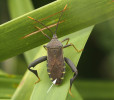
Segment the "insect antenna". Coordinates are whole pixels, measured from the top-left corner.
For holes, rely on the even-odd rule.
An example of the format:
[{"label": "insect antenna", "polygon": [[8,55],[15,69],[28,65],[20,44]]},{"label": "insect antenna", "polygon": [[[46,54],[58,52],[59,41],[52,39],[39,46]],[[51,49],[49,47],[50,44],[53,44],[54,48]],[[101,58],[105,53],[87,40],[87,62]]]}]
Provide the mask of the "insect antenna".
[{"label": "insect antenna", "polygon": [[60,19],[61,18],[64,11],[65,9],[66,11],[67,3],[64,8],[61,13],[61,14],[57,23],[55,34],[57,33],[58,23],[59,25]]},{"label": "insect antenna", "polygon": [[53,34],[52,30],[45,25],[41,22],[29,16],[26,16],[29,18],[39,23],[45,27]]}]

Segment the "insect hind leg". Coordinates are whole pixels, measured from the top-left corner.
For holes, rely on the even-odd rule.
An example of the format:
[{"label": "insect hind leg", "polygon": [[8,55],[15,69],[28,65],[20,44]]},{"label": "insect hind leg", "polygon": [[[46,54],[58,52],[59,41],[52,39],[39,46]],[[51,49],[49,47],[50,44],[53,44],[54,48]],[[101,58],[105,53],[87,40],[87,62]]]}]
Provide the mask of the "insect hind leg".
[{"label": "insect hind leg", "polygon": [[28,67],[29,71],[33,72],[38,78],[38,81],[35,82],[35,84],[39,82],[40,80],[39,76],[38,75],[37,70],[35,70],[29,69],[32,67],[30,66]]},{"label": "insect hind leg", "polygon": [[34,70],[30,68],[33,67],[33,68],[38,64],[46,60],[47,60],[47,56],[42,56],[44,57],[41,57],[32,62],[28,67],[29,71],[30,71],[36,75],[38,79],[38,81],[34,83],[38,83],[40,80],[39,76],[38,75],[37,70]]},{"label": "insect hind leg", "polygon": [[70,79],[70,84],[69,93],[72,97],[73,96],[71,92],[72,83],[73,83],[76,78],[78,73],[77,69],[71,60],[65,57],[64,58],[65,62],[68,64],[72,71],[73,73],[74,71],[74,75],[72,79]]}]

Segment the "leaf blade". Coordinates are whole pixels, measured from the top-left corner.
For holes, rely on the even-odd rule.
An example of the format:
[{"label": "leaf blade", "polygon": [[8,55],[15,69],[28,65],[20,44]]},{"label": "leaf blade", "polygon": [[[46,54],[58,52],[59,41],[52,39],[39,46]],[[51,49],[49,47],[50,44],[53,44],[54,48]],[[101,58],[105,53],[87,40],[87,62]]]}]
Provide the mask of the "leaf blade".
[{"label": "leaf blade", "polygon": [[[48,40],[44,38],[41,34],[37,34],[26,39],[21,40],[22,37],[36,30],[35,28],[34,30],[32,23],[33,21],[28,19],[26,16],[30,16],[36,19],[41,19],[39,18],[45,17],[49,15],[57,12],[62,10],[66,4],[66,2],[62,2],[62,0],[61,0],[54,2],[47,5],[31,12],[26,14],[11,21],[0,26],[0,46],[1,44],[0,53],[0,61],[19,54],[23,52],[31,49],[35,47],[43,44],[47,42],[48,42]],[[104,0],[99,2],[99,0],[93,0],[95,1],[87,0],[83,1],[83,2],[80,0],[73,1],[75,0],[70,0],[70,2],[68,2],[68,7],[69,7],[64,14],[63,19],[65,19],[65,21],[63,24],[59,25],[59,28],[58,33],[62,33],[63,34],[58,34],[58,37],[62,37],[63,36],[71,33],[81,29],[92,25],[109,19],[114,17],[114,7],[113,3],[110,3],[111,0]],[[45,21],[45,24],[56,22],[55,20],[59,18],[58,17],[54,18],[50,17],[52,18]],[[49,35],[50,33],[46,30],[45,32]],[[47,11],[48,8],[48,13]],[[39,26],[38,23],[37,25]],[[17,44],[19,45],[14,45]],[[94,14],[95,12],[95,16]],[[8,40],[10,41],[7,41]],[[40,41],[42,42],[39,42]]]}]

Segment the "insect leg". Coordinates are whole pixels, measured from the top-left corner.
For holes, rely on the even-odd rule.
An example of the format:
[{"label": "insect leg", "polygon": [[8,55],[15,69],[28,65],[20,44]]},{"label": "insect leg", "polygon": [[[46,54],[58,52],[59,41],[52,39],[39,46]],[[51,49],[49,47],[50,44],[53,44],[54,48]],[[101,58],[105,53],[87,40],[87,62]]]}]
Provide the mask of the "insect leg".
[{"label": "insect leg", "polygon": [[69,93],[72,97],[71,89],[73,81],[75,80],[78,73],[77,69],[71,60],[65,57],[64,58],[65,62],[69,65],[72,71],[73,73],[74,71],[74,75],[72,79],[70,79],[70,86]]},{"label": "insect leg", "polygon": [[51,38],[41,30],[42,29],[36,26],[35,27],[41,31],[41,33],[49,39],[51,40]]},{"label": "insect leg", "polygon": [[[23,38],[22,36],[22,39],[26,38],[39,32],[42,30],[42,31],[48,29],[45,27],[40,30],[38,30],[29,34],[24,36]],[[57,25],[57,23],[47,26],[49,28],[53,27]],[[64,20],[62,21],[60,21],[59,24],[64,22]]]},{"label": "insect leg", "polygon": [[50,28],[47,27],[49,26],[47,26],[41,22],[29,16],[27,17],[37,22],[49,30],[52,34],[53,35],[54,34]]},{"label": "insect leg", "polygon": [[36,82],[37,84],[40,80],[39,76],[38,75],[37,70],[32,70],[31,67],[33,67],[33,68],[38,64],[46,60],[47,60],[47,56],[42,56],[44,57],[41,57],[32,62],[28,67],[28,69],[32,72],[38,77],[38,81]]},{"label": "insect leg", "polygon": [[79,50],[74,46],[75,45],[71,43],[69,44],[68,44],[62,47],[65,48],[71,46],[73,46],[77,52],[79,52],[83,51],[83,49]]},{"label": "insect leg", "polygon": [[65,41],[67,41],[66,44],[67,45],[70,39],[69,38],[65,38],[65,39],[61,41],[61,43]]},{"label": "insect leg", "polygon": [[42,46],[44,47],[47,52],[47,46],[46,45]]}]

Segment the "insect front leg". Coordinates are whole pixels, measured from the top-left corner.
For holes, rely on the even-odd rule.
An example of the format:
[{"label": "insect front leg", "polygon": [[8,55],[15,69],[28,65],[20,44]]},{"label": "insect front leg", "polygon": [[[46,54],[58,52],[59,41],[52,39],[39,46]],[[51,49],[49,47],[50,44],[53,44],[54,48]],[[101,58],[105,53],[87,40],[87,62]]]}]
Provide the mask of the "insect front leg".
[{"label": "insect front leg", "polygon": [[69,45],[68,43],[70,39],[71,38],[65,38],[65,39],[61,41],[61,43],[65,41],[67,41],[65,46],[63,46],[63,48],[70,47],[68,46],[73,46],[77,52],[79,52],[83,51],[83,49],[79,50],[73,45],[75,44],[70,43]]},{"label": "insect front leg", "polygon": [[70,79],[70,86],[69,93],[72,97],[71,89],[73,81],[75,80],[78,73],[78,70],[77,69],[71,60],[65,57],[64,58],[65,62],[69,65],[71,69],[74,73],[74,75],[72,79]]},{"label": "insect front leg", "polygon": [[74,46],[75,45],[71,43],[69,44],[68,44],[62,47],[65,48],[71,46],[73,46],[77,52],[79,52],[83,51],[83,49],[79,50]]},{"label": "insect front leg", "polygon": [[47,46],[45,45],[42,46],[45,48],[46,52],[47,50]]},{"label": "insect front leg", "polygon": [[70,39],[69,38],[65,38],[65,39],[61,41],[61,43],[65,41],[67,41],[66,44],[67,45]]},{"label": "insect front leg", "polygon": [[32,70],[31,67],[33,67],[33,68],[38,64],[46,60],[47,60],[47,56],[42,56],[44,57],[41,57],[32,62],[28,67],[28,69],[32,72],[38,77],[38,81],[36,82],[37,84],[40,80],[39,76],[38,75],[37,70]]}]

